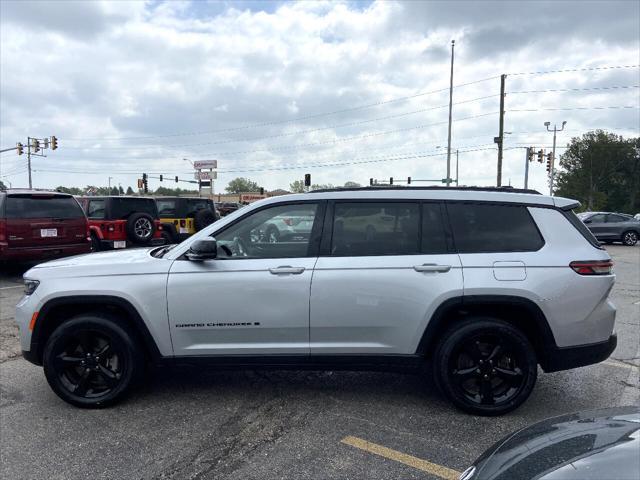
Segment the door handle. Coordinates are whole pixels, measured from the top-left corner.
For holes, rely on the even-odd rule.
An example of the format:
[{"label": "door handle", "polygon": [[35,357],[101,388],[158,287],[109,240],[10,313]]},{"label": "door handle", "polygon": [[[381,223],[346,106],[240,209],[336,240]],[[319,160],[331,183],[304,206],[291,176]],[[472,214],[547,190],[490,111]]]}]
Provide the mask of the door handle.
[{"label": "door handle", "polygon": [[415,271],[420,272],[438,272],[443,273],[447,272],[451,269],[450,265],[425,264],[424,264],[422,265],[417,265],[413,267]]},{"label": "door handle", "polygon": [[273,268],[269,268],[269,272],[272,274],[276,275],[283,274],[300,274],[304,272],[305,268],[303,267],[280,266],[279,267]]}]

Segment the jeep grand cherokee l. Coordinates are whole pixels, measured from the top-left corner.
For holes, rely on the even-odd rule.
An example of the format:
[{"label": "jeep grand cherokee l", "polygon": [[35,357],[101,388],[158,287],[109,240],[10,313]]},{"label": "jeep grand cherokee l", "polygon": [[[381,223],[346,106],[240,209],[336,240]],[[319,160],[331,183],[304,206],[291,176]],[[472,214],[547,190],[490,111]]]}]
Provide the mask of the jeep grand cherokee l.
[{"label": "jeep grand cherokee l", "polygon": [[91,252],[87,218],[74,197],[65,193],[20,189],[12,189],[0,192],[0,261],[37,261]]},{"label": "jeep grand cherokee l", "polygon": [[[311,369],[397,370],[423,372],[428,364],[441,391],[459,408],[480,415],[497,415],[516,409],[534,389],[539,365],[548,373],[595,363],[606,359],[616,346],[615,309],[607,297],[614,283],[611,259],[572,211],[580,203],[531,191],[443,188],[366,188],[272,197],[252,204],[213,224],[178,245],[89,255],[45,263],[25,272],[26,294],[16,308],[24,357],[43,368],[51,388],[65,401],[81,407],[101,407],[122,399],[140,375],[145,363],[197,362],[227,367],[295,367]],[[278,242],[257,234],[276,217],[303,217],[312,224],[310,235],[288,237]]]}]

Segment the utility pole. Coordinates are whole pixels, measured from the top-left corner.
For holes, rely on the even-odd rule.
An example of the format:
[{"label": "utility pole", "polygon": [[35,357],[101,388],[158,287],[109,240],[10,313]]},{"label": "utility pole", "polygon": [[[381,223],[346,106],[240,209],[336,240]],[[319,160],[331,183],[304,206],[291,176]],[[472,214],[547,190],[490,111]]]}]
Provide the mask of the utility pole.
[{"label": "utility pole", "polygon": [[32,181],[31,160],[31,153],[32,141],[31,137],[28,137],[27,148],[27,153],[28,175],[28,179],[29,189],[32,189]]},{"label": "utility pole", "polygon": [[459,171],[459,149],[456,149],[456,180],[455,178],[456,187],[458,187]]},{"label": "utility pole", "polygon": [[525,156],[525,168],[524,185],[524,189],[528,189],[529,162],[531,161],[532,157],[532,153],[533,147],[526,147]]},{"label": "utility pole", "polygon": [[505,88],[506,74],[501,74],[500,101],[499,130],[499,136],[494,138],[494,142],[498,145],[497,177],[497,186],[500,187],[502,183],[502,171],[503,151],[504,129],[504,110]]},{"label": "utility pole", "polygon": [[565,126],[567,122],[565,121],[562,122],[562,127],[559,129],[557,129],[557,125],[554,124],[553,130],[550,129],[550,122],[546,121],[544,124],[548,132],[553,131],[553,143],[551,159],[550,166],[549,179],[550,195],[553,195],[554,180],[555,172],[555,160],[556,144],[556,140],[557,132],[563,131]]},{"label": "utility pole", "polygon": [[448,131],[448,137],[447,158],[446,181],[446,187],[450,187],[451,159],[451,152],[452,120],[452,105],[453,83],[454,54],[455,42],[456,40],[452,40],[451,45],[451,60],[450,83],[449,108]]},{"label": "utility pole", "polygon": [[111,179],[114,177],[109,176],[108,179],[108,185],[109,195],[111,195]]}]

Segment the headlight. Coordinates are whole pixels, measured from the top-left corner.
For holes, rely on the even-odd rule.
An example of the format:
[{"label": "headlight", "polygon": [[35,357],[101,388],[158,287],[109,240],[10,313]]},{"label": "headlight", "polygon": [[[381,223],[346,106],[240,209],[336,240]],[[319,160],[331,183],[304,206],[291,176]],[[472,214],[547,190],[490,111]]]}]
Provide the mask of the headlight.
[{"label": "headlight", "polygon": [[29,296],[30,295],[34,293],[34,292],[37,288],[40,282],[36,280],[26,279],[25,278],[24,283],[25,286],[24,291],[25,295]]}]

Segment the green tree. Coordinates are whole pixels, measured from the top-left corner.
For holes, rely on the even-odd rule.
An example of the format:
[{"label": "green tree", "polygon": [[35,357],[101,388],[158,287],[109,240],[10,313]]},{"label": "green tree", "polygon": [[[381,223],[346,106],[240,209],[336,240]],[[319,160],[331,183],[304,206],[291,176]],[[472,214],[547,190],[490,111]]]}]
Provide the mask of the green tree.
[{"label": "green tree", "polygon": [[134,195],[134,192],[131,186],[128,186],[126,191],[126,195]]},{"label": "green tree", "polygon": [[290,191],[293,193],[303,193],[305,192],[305,188],[304,183],[302,180],[297,180],[291,183],[290,184]]},{"label": "green tree", "polygon": [[123,186],[118,186],[118,191],[119,193],[117,194],[121,195],[124,195],[125,193],[122,187]]},{"label": "green tree", "polygon": [[361,187],[361,184],[358,183],[353,181],[346,181],[344,185],[345,188],[357,188]]},{"label": "green tree", "polygon": [[55,188],[55,191],[66,193],[73,195],[83,195],[84,191],[81,189],[77,187],[69,187],[59,186]]},{"label": "green tree", "polygon": [[336,188],[332,185],[334,184],[326,183],[328,184],[312,184],[310,188],[312,190],[329,189]]},{"label": "green tree", "polygon": [[6,190],[7,188],[5,184],[0,180],[0,190]]},{"label": "green tree", "polygon": [[230,181],[228,185],[225,190],[229,193],[258,192],[260,190],[260,186],[255,182],[247,178],[239,177]]},{"label": "green tree", "polygon": [[600,210],[624,212],[634,214],[640,210],[640,138],[625,139],[621,136],[599,130],[597,130],[572,139],[566,151],[560,158],[561,170],[556,177],[555,195],[578,199],[587,210]]}]

